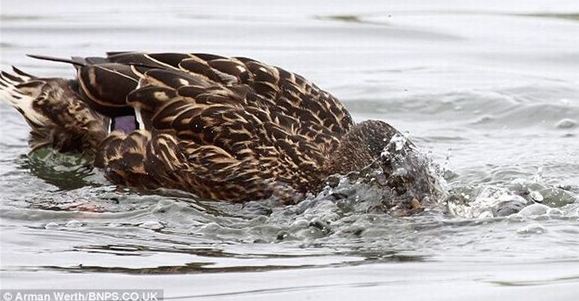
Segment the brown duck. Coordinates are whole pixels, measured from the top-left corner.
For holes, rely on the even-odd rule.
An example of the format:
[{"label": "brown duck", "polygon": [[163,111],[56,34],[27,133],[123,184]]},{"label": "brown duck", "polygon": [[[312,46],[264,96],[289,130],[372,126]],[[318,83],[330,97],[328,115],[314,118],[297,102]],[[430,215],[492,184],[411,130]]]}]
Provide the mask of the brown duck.
[{"label": "brown duck", "polygon": [[287,203],[299,201],[309,192],[315,193],[324,188],[328,175],[357,172],[378,161],[386,180],[384,187],[405,194],[411,193],[415,203],[431,190],[432,179],[422,167],[411,162],[409,170],[397,174],[392,165],[392,156],[401,154],[406,157],[415,151],[409,141],[389,152],[384,150],[399,133],[388,124],[380,121],[367,121],[356,124],[338,99],[297,74],[244,57],[229,58],[211,54],[191,53],[155,53],[115,52],[104,57],[61,59],[39,56],[34,58],[70,63],[76,68],[76,79],[38,78],[13,67],[13,73],[2,72],[0,78],[0,97],[19,111],[31,127],[30,144],[33,149],[47,146],[62,152],[77,152],[90,157],[95,167],[102,168],[108,179],[117,184],[149,189],[166,188],[188,191],[206,199],[240,202],[275,197]]}]

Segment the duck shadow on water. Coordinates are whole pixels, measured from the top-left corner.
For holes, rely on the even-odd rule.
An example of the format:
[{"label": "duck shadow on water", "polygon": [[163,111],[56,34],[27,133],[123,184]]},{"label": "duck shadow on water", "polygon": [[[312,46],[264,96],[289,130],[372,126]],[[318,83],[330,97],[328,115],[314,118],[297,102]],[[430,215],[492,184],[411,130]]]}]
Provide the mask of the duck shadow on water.
[{"label": "duck shadow on water", "polygon": [[[331,254],[316,254],[312,255],[302,254],[291,255],[277,254],[237,254],[209,248],[182,249],[166,248],[156,248],[141,246],[94,245],[74,249],[77,251],[91,253],[113,254],[120,256],[146,256],[151,253],[175,253],[199,256],[206,259],[205,261],[191,262],[181,264],[151,267],[133,267],[85,265],[62,266],[14,267],[20,270],[36,271],[41,270],[56,271],[68,273],[114,273],[138,275],[147,274],[153,275],[174,274],[226,273],[262,272],[286,270],[321,268],[330,268],[380,263],[415,262],[429,261],[426,256],[418,255],[403,254],[393,251],[373,252],[353,251]],[[235,260],[239,260],[239,264],[227,266],[219,266],[219,260],[223,258],[229,258]],[[260,259],[264,259],[260,264],[243,265],[243,259]],[[323,258],[329,255],[333,257],[344,256],[343,260],[335,259],[328,262]],[[321,258],[319,262],[315,263],[316,258]],[[307,258],[315,260],[303,260]],[[280,260],[285,261],[281,264]]]},{"label": "duck shadow on water", "polygon": [[22,170],[28,171],[33,175],[54,186],[63,191],[76,189],[91,185],[106,184],[105,178],[99,179],[94,169],[86,159],[80,156],[72,154],[65,154],[57,152],[49,148],[41,148],[30,153],[21,155],[16,162],[18,168]]}]

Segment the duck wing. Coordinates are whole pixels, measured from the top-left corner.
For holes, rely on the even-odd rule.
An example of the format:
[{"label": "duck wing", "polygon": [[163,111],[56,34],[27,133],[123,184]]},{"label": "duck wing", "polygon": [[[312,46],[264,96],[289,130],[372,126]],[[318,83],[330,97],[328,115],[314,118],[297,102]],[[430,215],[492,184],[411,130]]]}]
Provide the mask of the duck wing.
[{"label": "duck wing", "polygon": [[248,99],[248,105],[266,106],[271,111],[279,111],[285,115],[296,118],[301,121],[309,121],[327,129],[338,135],[342,135],[350,129],[353,123],[350,115],[343,105],[334,96],[318,87],[301,76],[278,67],[268,65],[252,59],[241,57],[235,57],[229,58],[212,54],[198,53],[152,53],[119,52],[108,54],[107,58],[108,62],[137,66],[144,66],[186,73],[211,85],[219,84],[228,87],[238,87],[238,94],[252,92]]},{"label": "duck wing", "polygon": [[[126,179],[128,185],[142,185],[133,181],[153,175],[154,180],[139,180],[141,184],[153,183],[161,187],[172,187],[193,191],[205,198],[238,201],[264,198],[275,193],[287,202],[294,200],[297,193],[304,193],[319,184],[320,170],[329,151],[339,144],[338,135],[310,120],[302,121],[279,110],[271,110],[272,106],[245,85],[226,86],[218,82],[203,80],[191,74],[168,69],[151,69],[143,73],[139,87],[127,96],[127,103],[142,113],[148,134],[139,136],[140,143],[134,144],[134,135],[115,135],[103,143],[102,165],[118,179]],[[124,154],[139,149],[128,157],[137,158],[128,163]]]}]

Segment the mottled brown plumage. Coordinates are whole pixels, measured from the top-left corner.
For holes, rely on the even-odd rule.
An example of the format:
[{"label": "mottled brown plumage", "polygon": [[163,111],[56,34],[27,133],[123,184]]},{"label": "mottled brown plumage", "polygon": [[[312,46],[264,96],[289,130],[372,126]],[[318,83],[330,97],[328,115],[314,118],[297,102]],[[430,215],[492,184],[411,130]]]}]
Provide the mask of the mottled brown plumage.
[{"label": "mottled brown plumage", "polygon": [[[38,58],[72,63],[78,72],[75,80],[32,77],[16,69],[16,74],[1,73],[0,86],[3,98],[20,110],[31,126],[33,147],[48,145],[64,152],[73,151],[94,155],[94,166],[103,168],[108,178],[118,184],[148,188],[171,188],[189,191],[208,199],[242,202],[274,196],[286,202],[300,201],[306,193],[319,191],[328,175],[336,173],[342,174],[361,169],[378,159],[383,148],[397,131],[383,122],[371,121],[355,126],[349,113],[335,97],[297,74],[247,58],[230,58],[209,54],[155,53],[111,52],[104,58],[76,58],[66,60],[43,57]],[[133,120],[139,127],[130,130],[125,120]]]},{"label": "mottled brown plumage", "polygon": [[101,141],[106,137],[105,124],[108,119],[90,108],[85,102],[78,98],[74,81],[54,78],[50,79],[39,79],[14,68],[15,76],[4,72],[0,73],[0,98],[7,101],[21,113],[31,128],[29,143],[33,150],[45,146],[50,146],[61,152],[79,152],[93,157]]}]

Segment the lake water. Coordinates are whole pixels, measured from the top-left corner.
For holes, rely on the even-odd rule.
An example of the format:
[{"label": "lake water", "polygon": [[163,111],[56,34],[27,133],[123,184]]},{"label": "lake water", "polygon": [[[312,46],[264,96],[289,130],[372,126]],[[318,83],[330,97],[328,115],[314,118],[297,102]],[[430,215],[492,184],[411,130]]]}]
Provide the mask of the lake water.
[{"label": "lake water", "polygon": [[163,288],[170,299],[221,300],[337,300],[342,299],[437,300],[578,300],[579,288],[579,2],[567,0],[503,1],[339,1],[287,1],[274,5],[272,1],[36,1],[2,0],[0,8],[0,67],[5,71],[12,63],[33,74],[69,77],[73,75],[71,66],[29,59],[27,53],[66,57],[73,55],[95,56],[113,50],[208,52],[231,56],[247,56],[300,73],[340,98],[358,121],[371,118],[385,120],[406,133],[439,166],[449,194],[440,206],[450,211],[432,210],[410,218],[392,217],[377,210],[371,192],[361,187],[341,187],[349,197],[339,202],[319,195],[295,206],[273,207],[266,202],[253,202],[245,206],[203,202],[188,198],[141,194],[109,185],[98,172],[81,169],[73,158],[52,155],[27,157],[27,126],[13,108],[0,103],[0,204],[1,288]]}]

